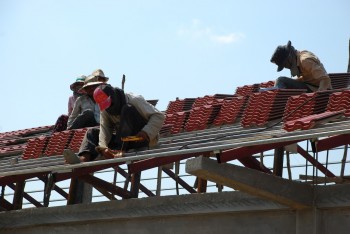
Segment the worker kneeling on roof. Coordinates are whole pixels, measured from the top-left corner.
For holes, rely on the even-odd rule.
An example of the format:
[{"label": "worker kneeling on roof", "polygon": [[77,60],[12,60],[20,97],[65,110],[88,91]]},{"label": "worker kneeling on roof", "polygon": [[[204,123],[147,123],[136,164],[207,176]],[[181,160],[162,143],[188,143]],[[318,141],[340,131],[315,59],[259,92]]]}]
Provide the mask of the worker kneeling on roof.
[{"label": "worker kneeling on roof", "polygon": [[[123,156],[121,153],[116,153],[117,150],[124,152],[133,149],[143,149],[157,145],[159,137],[159,132],[166,116],[145,100],[142,96],[129,93],[124,93],[123,89],[115,88],[108,84],[102,84],[95,89],[93,96],[100,109],[100,128],[92,128],[88,130],[84,138],[77,157],[71,150],[65,150],[64,154],[65,158],[68,163],[75,163],[95,160],[99,154],[104,158],[111,158]],[[131,136],[134,136],[131,141],[126,140]],[[123,142],[121,138],[126,139]]]},{"label": "worker kneeling on roof", "polygon": [[291,41],[288,41],[287,45],[283,45],[278,46],[272,56],[270,61],[278,66],[277,71],[279,72],[285,68],[290,69],[292,77],[298,77],[295,79],[282,76],[277,79],[275,83],[275,87],[285,89],[306,89],[308,92],[321,91],[329,89],[332,89],[330,77],[328,75],[323,65],[318,58],[311,52],[306,50],[300,51],[296,50],[291,44]]}]

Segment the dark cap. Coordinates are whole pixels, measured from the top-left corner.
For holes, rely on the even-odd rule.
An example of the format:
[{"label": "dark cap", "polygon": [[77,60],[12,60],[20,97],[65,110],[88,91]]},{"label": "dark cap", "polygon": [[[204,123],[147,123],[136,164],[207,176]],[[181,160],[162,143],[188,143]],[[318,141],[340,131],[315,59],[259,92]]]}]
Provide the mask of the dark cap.
[{"label": "dark cap", "polygon": [[283,70],[285,63],[290,53],[291,49],[291,41],[288,41],[287,45],[283,45],[278,46],[272,56],[270,61],[278,66],[277,70],[279,73],[282,69]]}]

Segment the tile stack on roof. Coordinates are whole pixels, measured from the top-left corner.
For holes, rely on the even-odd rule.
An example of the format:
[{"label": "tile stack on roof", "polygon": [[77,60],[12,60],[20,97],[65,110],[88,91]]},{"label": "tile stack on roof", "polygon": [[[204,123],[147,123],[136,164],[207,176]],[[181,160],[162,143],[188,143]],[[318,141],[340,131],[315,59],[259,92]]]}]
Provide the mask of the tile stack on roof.
[{"label": "tile stack on roof", "polygon": [[171,131],[170,129],[171,134],[174,134],[182,132],[184,128],[185,124],[188,119],[190,112],[191,111],[183,111],[181,112],[177,112],[175,113],[170,117],[172,126]]},{"label": "tile stack on roof", "polygon": [[52,126],[41,126],[43,127],[39,127],[26,129],[14,131],[0,133],[0,140],[5,139],[17,139],[25,137],[27,137],[34,134],[46,132],[52,128]]},{"label": "tile stack on roof", "polygon": [[195,102],[193,103],[192,108],[193,109],[197,107],[200,107],[204,105],[207,105],[207,103],[214,100],[216,98],[212,95],[207,95],[203,97],[200,97],[196,98]]},{"label": "tile stack on roof", "polygon": [[267,88],[274,87],[275,83],[274,81],[266,81],[268,82],[264,82],[260,83],[260,88]]},{"label": "tile stack on roof", "polygon": [[64,149],[68,148],[75,152],[79,150],[82,141],[88,128],[82,128],[84,129],[68,130],[55,133],[50,136],[41,136],[34,138],[30,139],[27,144],[22,157],[24,159],[30,159],[37,158],[43,156],[47,156],[62,155]]},{"label": "tile stack on roof", "polygon": [[166,113],[165,117],[166,117],[160,132],[161,135],[165,135],[169,133],[175,134],[181,132],[183,128],[184,124],[188,117],[189,112],[188,112],[192,107],[194,103],[196,100],[196,98],[186,98],[184,99],[177,99],[174,101],[170,101],[165,112]]},{"label": "tile stack on roof", "polygon": [[26,140],[22,140],[22,139],[17,137],[17,135],[14,140],[10,135],[3,135],[2,139],[1,137],[0,140],[0,154],[3,156],[8,156],[12,155],[21,154],[25,148],[26,144]]},{"label": "tile stack on roof", "polygon": [[289,98],[283,115],[283,119],[285,122],[288,121],[297,119],[311,115],[321,113],[325,111],[326,109],[329,98],[333,91],[320,91],[312,93],[306,93],[299,95],[293,96]]},{"label": "tile stack on roof", "polygon": [[283,116],[284,109],[289,97],[295,95],[299,95],[307,90],[295,89],[296,90],[290,89],[274,89],[276,90],[265,91],[257,93],[250,95],[247,106],[244,112],[243,116],[241,120],[241,125],[244,127],[262,126],[266,125],[269,121],[280,118]]},{"label": "tile stack on roof", "polygon": [[218,113],[220,109],[223,102],[223,99],[219,99],[216,101],[211,101],[209,105],[204,105],[192,108],[187,122],[185,125],[185,130],[188,131],[201,130],[205,129],[211,124]]},{"label": "tile stack on roof", "polygon": [[250,95],[250,94],[258,92],[260,87],[260,84],[254,84],[252,85],[246,85],[239,87],[236,88],[236,90],[235,94],[238,95],[243,96]]},{"label": "tile stack on roof", "polygon": [[224,100],[220,110],[213,123],[215,126],[226,124],[233,124],[238,119],[241,117],[246,107],[246,106],[249,96],[241,96],[239,97],[235,97],[231,99],[226,99]]},{"label": "tile stack on roof", "polygon": [[41,136],[40,137],[34,138],[29,140],[23,153],[22,158],[24,159],[28,159],[37,158],[42,156],[49,139],[49,137]]},{"label": "tile stack on roof", "polygon": [[83,129],[79,129],[71,130],[73,133],[67,148],[68,148],[75,152],[78,152],[83,139],[88,128],[81,128]]},{"label": "tile stack on roof", "polygon": [[42,127],[32,128],[15,131],[6,132],[0,133],[0,154],[3,156],[8,156],[22,154],[26,147],[27,143],[27,142],[33,135],[37,135],[37,134],[46,132],[51,129],[52,126],[44,126]]},{"label": "tile stack on roof", "polygon": [[341,110],[342,111],[329,111],[317,114],[311,115],[296,119],[285,122],[283,128],[287,131],[294,131],[300,129],[305,130],[310,129],[317,125],[324,123],[326,123],[339,118],[343,116],[345,111]]},{"label": "tile stack on roof", "polygon": [[[22,153],[26,146],[26,144],[20,144],[12,143],[14,144],[9,143],[1,142],[0,147],[0,154],[9,155],[13,155]],[[9,145],[6,145],[7,144]]]},{"label": "tile stack on roof", "polygon": [[193,104],[196,100],[196,98],[187,98],[183,99],[178,99],[174,101],[170,101],[167,108],[166,113],[167,114],[172,114],[177,112],[186,111],[191,109]]},{"label": "tile stack on roof", "polygon": [[64,150],[68,146],[69,142],[70,141],[74,131],[68,130],[65,131],[57,132],[53,134],[50,138],[47,146],[44,152],[44,155],[49,156],[58,155],[62,155]]},{"label": "tile stack on roof", "polygon": [[169,103],[166,113],[166,117],[162,128],[160,133],[164,135],[169,132],[175,134],[183,131],[184,130],[188,131],[192,131],[196,129],[203,129],[212,124],[216,116],[219,111],[224,99],[230,99],[236,96],[235,95],[229,94],[216,94],[214,95],[207,95],[203,97],[193,98],[188,98],[181,100],[177,100]]},{"label": "tile stack on roof", "polygon": [[239,87],[236,88],[236,90],[235,94],[240,96],[244,96],[249,95],[253,93],[259,92],[260,88],[270,88],[274,86],[274,81],[267,81],[269,82],[264,82],[251,85],[246,85]]},{"label": "tile stack on roof", "polygon": [[350,88],[350,73],[329,73],[329,77],[331,78],[331,82],[333,89],[346,89]]},{"label": "tile stack on roof", "polygon": [[350,117],[350,90],[343,90],[345,91],[333,93],[331,96],[330,96],[328,105],[327,106],[327,111],[336,111],[345,110],[344,116],[345,115],[346,117]]}]

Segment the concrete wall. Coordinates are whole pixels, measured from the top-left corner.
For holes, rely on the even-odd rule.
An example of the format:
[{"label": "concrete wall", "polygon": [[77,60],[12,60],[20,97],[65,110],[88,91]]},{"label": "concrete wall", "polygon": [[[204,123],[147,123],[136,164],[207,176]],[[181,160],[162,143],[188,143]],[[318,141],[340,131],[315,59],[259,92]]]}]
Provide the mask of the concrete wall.
[{"label": "concrete wall", "polygon": [[320,233],[325,234],[329,233],[333,234],[350,233],[350,215],[349,196],[339,193],[340,198],[334,195],[334,191],[348,191],[339,187],[322,189],[318,199],[320,206],[316,208],[297,211],[271,201],[265,200],[239,192],[231,192],[147,198],[95,203],[87,205],[76,205],[60,207],[27,209],[23,210],[0,213],[0,234],[15,233],[33,233],[37,234],[46,233],[143,233],[161,234],[168,233],[240,233],[249,234],[254,233],[285,234],[294,233],[301,234]]}]

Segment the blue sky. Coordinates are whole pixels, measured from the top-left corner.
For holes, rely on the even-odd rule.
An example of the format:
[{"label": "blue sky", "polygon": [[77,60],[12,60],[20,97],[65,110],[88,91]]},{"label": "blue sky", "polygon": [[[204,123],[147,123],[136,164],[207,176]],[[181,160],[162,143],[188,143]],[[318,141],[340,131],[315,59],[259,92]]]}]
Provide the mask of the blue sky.
[{"label": "blue sky", "polygon": [[67,113],[68,97],[72,94],[68,86],[81,74],[87,75],[97,68],[101,68],[110,79],[110,83],[115,86],[120,86],[122,74],[126,75],[125,91],[143,95],[147,99],[159,99],[158,109],[165,110],[169,102],[176,98],[199,97],[216,94],[233,94],[238,86],[263,82],[273,80],[281,75],[291,76],[288,71],[276,72],[276,66],[270,63],[270,57],[277,46],[291,40],[296,49],[307,49],[315,53],[322,61],[329,73],[346,72],[349,58],[350,18],[350,1],[346,0],[321,1],[311,0],[297,0],[293,1],[271,0],[260,1],[246,0],[138,0],[123,1],[119,0],[0,0],[0,58],[2,89],[1,96],[0,132],[50,125],[54,124],[59,115]]}]

